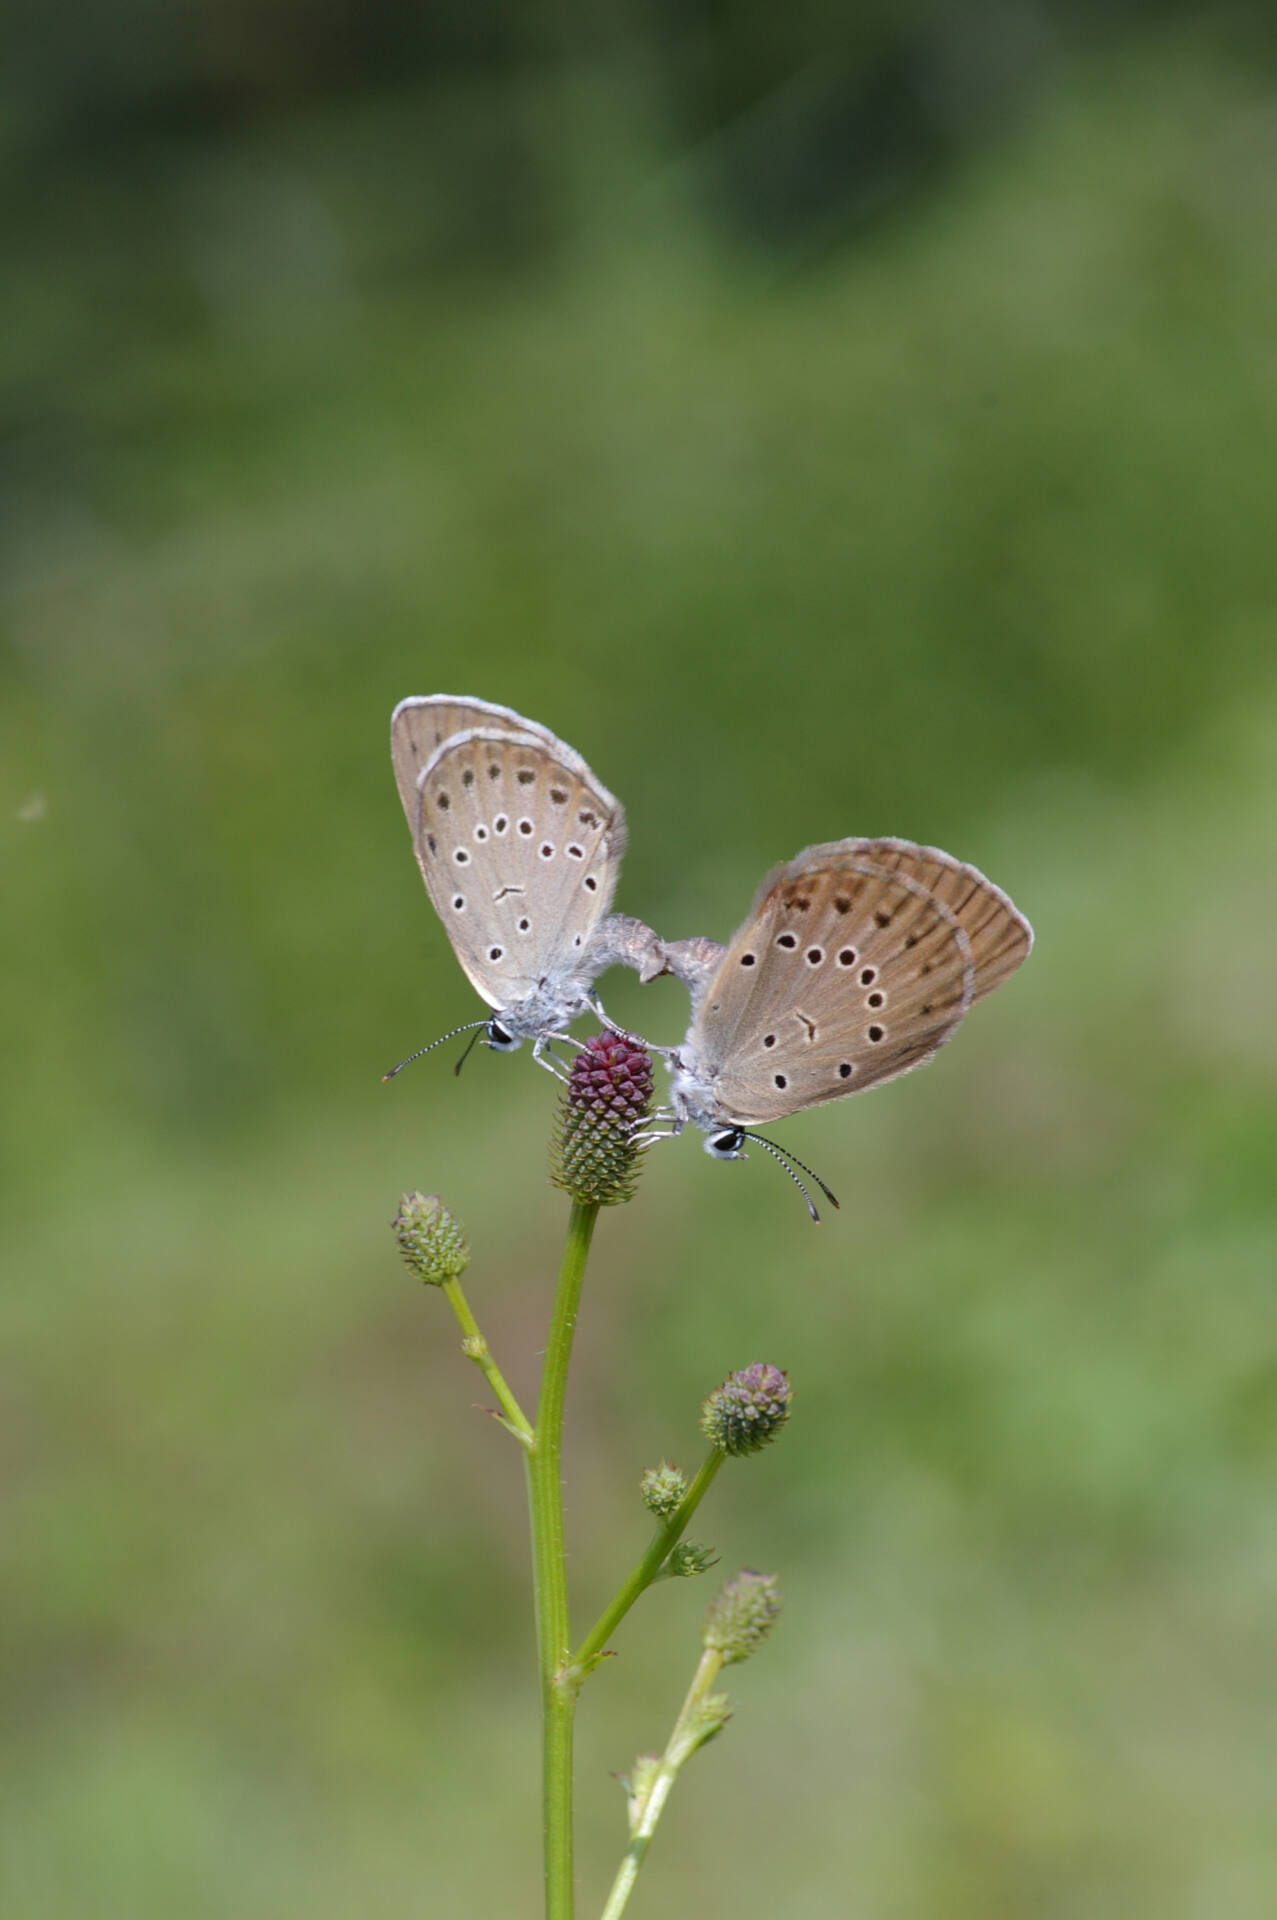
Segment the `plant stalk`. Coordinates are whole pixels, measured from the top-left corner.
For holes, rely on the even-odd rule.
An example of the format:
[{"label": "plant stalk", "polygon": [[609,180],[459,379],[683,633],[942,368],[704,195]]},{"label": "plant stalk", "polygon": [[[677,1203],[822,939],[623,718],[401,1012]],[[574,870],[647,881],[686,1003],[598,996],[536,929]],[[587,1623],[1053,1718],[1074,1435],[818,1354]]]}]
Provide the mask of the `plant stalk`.
[{"label": "plant stalk", "polygon": [[628,1847],[599,1920],[618,1920],[625,1909],[652,1838],[680,1768],[705,1737],[703,1730],[698,1734],[695,1722],[723,1664],[723,1655],[720,1649],[707,1648],[703,1653],[655,1775],[647,1792]]},{"label": "plant stalk", "polygon": [[442,1289],[463,1333],[463,1352],[478,1366],[498,1400],[505,1424],[525,1446],[531,1445],[533,1430],[495,1362],[457,1278],[445,1282]]},{"label": "plant stalk", "polygon": [[596,1657],[601,1654],[616,1627],[655,1578],[669,1554],[677,1544],[726,1456],[720,1448],[714,1447],[703,1463],[683,1500],[668,1521],[659,1529],[646,1551],[572,1657],[572,1667],[581,1670],[582,1677]]},{"label": "plant stalk", "polygon": [[578,1682],[567,1670],[570,1638],[563,1516],[561,1465],[564,1401],[581,1289],[599,1206],[573,1202],[553,1307],[541,1380],[534,1434],[526,1458],[532,1540],[537,1636],[543,1715],[543,1811],[545,1920],[572,1920],[574,1905],[572,1776],[574,1716]]}]

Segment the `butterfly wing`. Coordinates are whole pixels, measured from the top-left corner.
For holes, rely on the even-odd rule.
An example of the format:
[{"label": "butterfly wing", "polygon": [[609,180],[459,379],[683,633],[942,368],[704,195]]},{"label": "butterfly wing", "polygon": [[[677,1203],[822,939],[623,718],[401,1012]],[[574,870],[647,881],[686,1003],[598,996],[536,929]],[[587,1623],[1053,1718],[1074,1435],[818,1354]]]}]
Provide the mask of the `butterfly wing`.
[{"label": "butterfly wing", "polygon": [[[391,717],[391,750],[396,782],[410,828],[415,836],[417,820],[417,781],[426,764],[447,739],[461,731],[478,728],[530,735],[554,749],[563,746],[549,730],[507,708],[471,697],[439,694],[406,698],[397,705]],[[578,758],[566,749],[570,759]]]},{"label": "butterfly wing", "polygon": [[710,981],[688,1036],[685,1050],[717,1121],[756,1125],[881,1084],[925,1062],[952,1033],[974,999],[975,971],[970,940],[953,910],[906,870],[890,871],[858,855],[859,841],[848,841],[810,848],[763,881],[750,918],[730,943]]},{"label": "butterfly wing", "polygon": [[545,988],[572,979],[614,893],[626,835],[620,803],[596,780],[580,757],[542,735],[484,726],[453,732],[430,756],[417,779],[413,843],[428,891],[467,977],[490,1006],[509,1010]]},{"label": "butterfly wing", "polygon": [[1028,956],[1033,946],[1033,929],[1006,894],[974,866],[960,862],[941,850],[893,838],[851,840],[844,843],[854,856],[886,871],[903,874],[921,886],[950,909],[969,940],[975,972],[973,1000],[981,1000],[1001,984]]}]

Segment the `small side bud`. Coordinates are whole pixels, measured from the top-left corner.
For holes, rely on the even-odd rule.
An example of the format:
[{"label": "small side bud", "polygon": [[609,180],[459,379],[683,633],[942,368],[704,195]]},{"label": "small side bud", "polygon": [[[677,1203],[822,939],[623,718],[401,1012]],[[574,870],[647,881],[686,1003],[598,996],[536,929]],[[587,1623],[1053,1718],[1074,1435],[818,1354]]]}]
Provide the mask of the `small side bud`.
[{"label": "small side bud", "polygon": [[681,1542],[672,1549],[662,1568],[662,1577],[693,1577],[704,1573],[717,1563],[718,1557],[711,1547],[695,1542]]},{"label": "small side bud", "polygon": [[580,1048],[572,1064],[551,1146],[551,1179],[581,1205],[614,1205],[629,1200],[634,1193],[643,1153],[633,1145],[633,1136],[649,1115],[653,1081],[652,1058],[640,1045],[614,1032],[606,1031],[594,1036]]},{"label": "small side bud", "polygon": [[720,1652],[724,1666],[743,1661],[756,1651],[771,1630],[781,1610],[776,1577],[746,1569],[724,1587],[708,1609],[702,1638],[705,1648]]},{"label": "small side bud", "polygon": [[426,1284],[441,1285],[458,1277],[470,1263],[470,1249],[464,1229],[439,1197],[415,1192],[403,1196],[397,1214],[391,1224],[404,1259],[411,1270]]},{"label": "small side bud", "polygon": [[792,1396],[786,1373],[766,1363],[757,1363],[731,1374],[706,1400],[702,1408],[701,1427],[707,1438],[729,1455],[740,1456],[760,1450],[776,1437],[789,1418]]},{"label": "small side bud", "polygon": [[641,1482],[641,1491],[644,1504],[653,1515],[660,1519],[670,1519],[686,1496],[688,1489],[687,1477],[677,1468],[663,1461],[659,1467],[645,1470]]},{"label": "small side bud", "polygon": [[684,1732],[686,1748],[685,1758],[717,1735],[732,1716],[730,1699],[726,1694],[712,1693],[703,1696],[690,1716]]},{"label": "small side bud", "polygon": [[659,1774],[661,1765],[660,1756],[653,1754],[643,1754],[638,1756],[628,1777],[620,1776],[620,1783],[626,1795],[627,1803],[627,1815],[630,1834],[634,1835],[645,1812],[652,1788]]}]

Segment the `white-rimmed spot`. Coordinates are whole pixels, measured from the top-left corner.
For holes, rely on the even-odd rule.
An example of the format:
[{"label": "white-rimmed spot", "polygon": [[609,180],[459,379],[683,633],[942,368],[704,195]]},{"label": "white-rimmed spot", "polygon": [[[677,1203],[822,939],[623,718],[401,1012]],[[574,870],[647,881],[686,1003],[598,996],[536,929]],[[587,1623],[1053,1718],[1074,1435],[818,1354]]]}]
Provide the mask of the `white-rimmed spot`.
[{"label": "white-rimmed spot", "polygon": [[517,824],[519,834],[525,837],[531,836],[534,830],[534,824],[531,819],[524,817],[519,820]]},{"label": "white-rimmed spot", "polygon": [[885,1038],[885,1029],[880,1025],[875,1024],[869,1026],[866,1031],[866,1037],[872,1043],[877,1044]]},{"label": "white-rimmed spot", "polygon": [[864,986],[871,986],[877,978],[877,969],[871,966],[862,969],[860,976],[860,983]]},{"label": "white-rimmed spot", "polygon": [[470,860],[470,856],[467,850],[463,848],[457,848],[454,852],[453,857],[455,863],[462,866],[468,864]]},{"label": "white-rimmed spot", "polygon": [[584,858],[584,849],[578,844],[574,842],[568,845],[566,850],[569,857],[576,859],[580,859]]},{"label": "white-rimmed spot", "polygon": [[523,917],[518,921],[517,926],[519,932],[525,934],[529,932],[531,923],[527,917]]},{"label": "white-rimmed spot", "polygon": [[741,967],[751,968],[755,966],[758,958],[754,952],[747,952],[741,956],[740,963]]},{"label": "white-rimmed spot", "polygon": [[838,1071],[840,1077],[845,1080],[851,1076],[854,1070],[853,1065],[847,1061],[840,1064]]},{"label": "white-rimmed spot", "polygon": [[807,950],[805,957],[808,964],[814,967],[822,964],[825,956],[823,949],[815,946]]},{"label": "white-rimmed spot", "polygon": [[597,890],[598,883],[594,876],[588,874],[584,880],[583,885],[586,890],[592,892]]},{"label": "white-rimmed spot", "polygon": [[453,909],[459,912],[464,910],[466,905],[465,897],[459,894],[453,897],[452,903]]},{"label": "white-rimmed spot", "polygon": [[508,816],[502,814],[498,814],[493,823],[493,829],[496,834],[501,835],[507,831],[509,823]]},{"label": "white-rimmed spot", "polygon": [[487,840],[489,836],[489,829],[481,823],[475,826],[474,831],[474,839],[481,843]]},{"label": "white-rimmed spot", "polygon": [[879,1009],[885,1005],[885,995],[880,991],[875,991],[868,994],[866,998],[866,1006],[872,1009]]},{"label": "white-rimmed spot", "polygon": [[488,956],[489,960],[493,962],[499,962],[504,956],[504,949],[498,946],[494,946],[489,949]]},{"label": "white-rimmed spot", "polygon": [[852,948],[843,948],[837,956],[839,967],[849,967],[855,964],[857,957],[856,951]]},{"label": "white-rimmed spot", "polygon": [[542,843],[539,849],[539,856],[543,859],[552,859],[555,852],[555,847],[553,843],[547,841]]},{"label": "white-rimmed spot", "polygon": [[775,944],[782,949],[793,950],[798,945],[796,935],[791,932],[782,932],[777,938]]}]

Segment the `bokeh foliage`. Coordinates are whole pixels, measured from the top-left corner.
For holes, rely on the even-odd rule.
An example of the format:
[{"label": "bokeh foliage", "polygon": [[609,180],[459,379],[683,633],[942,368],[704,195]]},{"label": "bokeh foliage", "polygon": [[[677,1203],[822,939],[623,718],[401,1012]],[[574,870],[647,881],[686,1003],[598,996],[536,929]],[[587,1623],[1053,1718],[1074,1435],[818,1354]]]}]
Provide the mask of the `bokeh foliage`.
[{"label": "bokeh foliage", "polygon": [[[726,1562],[779,1569],[788,1607],[726,1738],[682,1782],[635,1910],[731,1912],[764,1886],[787,1915],[1268,1915],[1277,1885],[1271,1817],[1274,1402],[1272,1173],[1277,383],[1277,104],[1263,36],[1245,12],[1189,20],[1134,8],[1104,41],[1074,11],[870,9],[834,59],[827,8],[700,10],[570,33],[379,11],[380,35],[332,7],[325,39],[287,10],[129,11],[65,44],[31,18],[8,70],[3,495],[4,1054],[4,1909],[25,1917],[536,1912],[535,1714],[521,1489],[510,1443],[473,1413],[474,1382],[434,1301],[406,1283],[385,1224],[403,1187],[441,1190],[472,1230],[471,1297],[510,1376],[530,1394],[565,1207],[544,1174],[554,1091],[526,1060],[477,1056],[457,1083],[441,1054],[385,1089],[380,1070],[475,1007],[415,877],[383,737],[396,698],[444,688],[501,699],[557,728],[625,799],[633,833],[619,903],[672,935],[729,932],[769,863],[842,832],[898,832],[951,847],[994,873],[1037,923],[1039,952],[928,1072],[783,1130],[844,1199],[819,1233],[770,1165],[712,1166],[688,1139],[655,1154],[635,1203],[601,1225],[569,1415],[569,1528],[583,1616],[645,1536],[637,1474],[664,1454],[694,1464],[699,1399],[728,1369],[762,1357],[790,1369],[799,1400],[782,1445],[720,1477],[704,1527]],[[648,1599],[584,1699],[581,1751],[583,1882],[600,1888],[623,1834],[613,1770],[663,1739],[693,1659],[703,1590],[673,1582]],[[682,1031],[680,990],[612,979],[607,1002],[658,1040]]]}]

